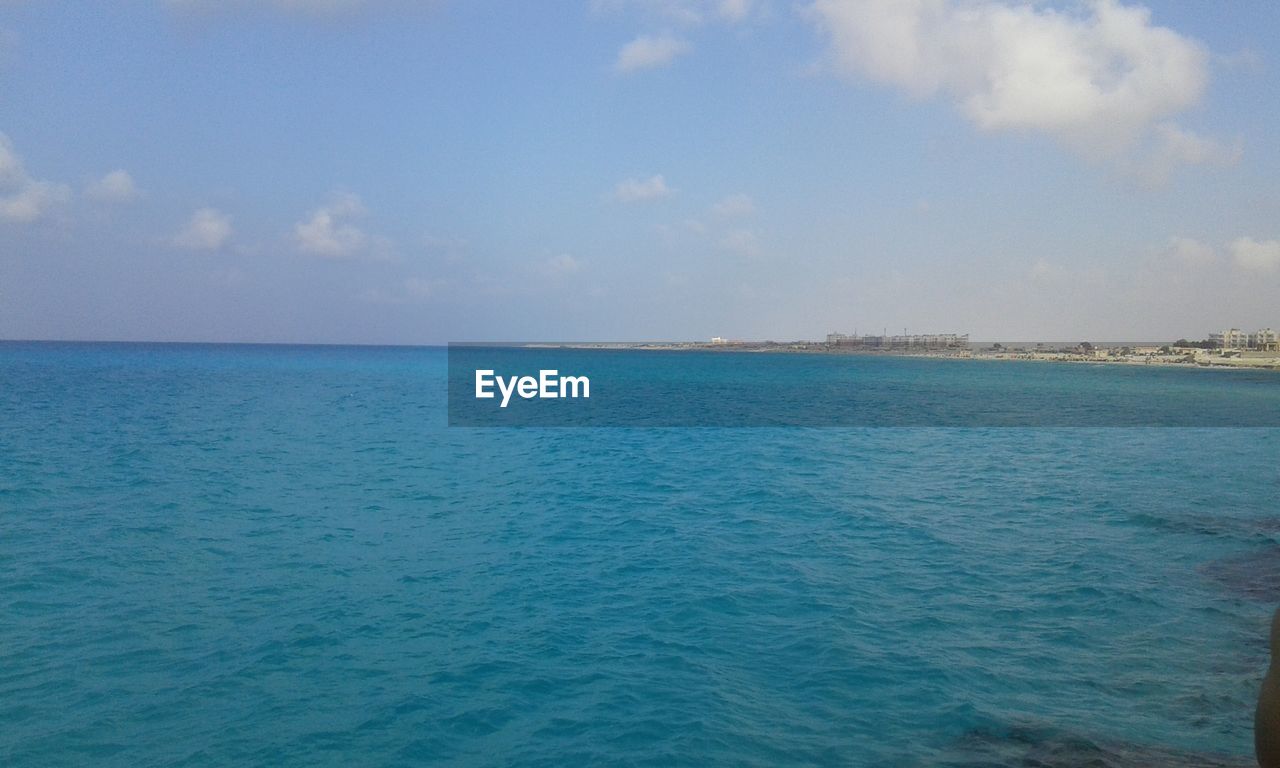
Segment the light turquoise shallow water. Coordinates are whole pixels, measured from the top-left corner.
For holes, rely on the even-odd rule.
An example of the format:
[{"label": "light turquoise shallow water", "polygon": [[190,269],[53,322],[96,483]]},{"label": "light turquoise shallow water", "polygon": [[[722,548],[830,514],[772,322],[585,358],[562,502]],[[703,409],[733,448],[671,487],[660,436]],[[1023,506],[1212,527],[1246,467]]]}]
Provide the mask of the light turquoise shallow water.
[{"label": "light turquoise shallow water", "polygon": [[[1254,690],[1265,664],[1265,624],[1280,590],[1280,429],[451,429],[444,426],[444,351],[419,349],[0,344],[0,766],[288,765],[1047,765],[1248,764]],[[951,366],[962,379],[981,367]]]}]

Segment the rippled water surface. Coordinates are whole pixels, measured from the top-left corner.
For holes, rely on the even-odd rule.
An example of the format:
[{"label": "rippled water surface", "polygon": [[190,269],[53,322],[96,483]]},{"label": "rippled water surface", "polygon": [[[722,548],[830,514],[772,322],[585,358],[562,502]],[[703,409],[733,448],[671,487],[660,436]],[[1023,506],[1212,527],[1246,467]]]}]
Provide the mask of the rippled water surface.
[{"label": "rippled water surface", "polygon": [[[0,766],[783,764],[946,766],[1249,765],[1253,697],[1266,661],[1265,628],[1280,589],[1280,429],[447,429],[444,351],[420,349],[0,344]],[[975,368],[950,363],[959,378]]]}]

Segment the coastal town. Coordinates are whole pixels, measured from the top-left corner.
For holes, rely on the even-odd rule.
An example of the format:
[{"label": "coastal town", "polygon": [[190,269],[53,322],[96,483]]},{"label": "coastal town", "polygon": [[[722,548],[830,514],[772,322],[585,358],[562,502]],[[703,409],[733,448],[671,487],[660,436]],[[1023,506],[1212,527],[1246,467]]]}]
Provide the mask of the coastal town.
[{"label": "coastal town", "polygon": [[1010,345],[994,344],[967,352],[976,358],[1017,359],[1150,365],[1173,365],[1224,368],[1247,368],[1280,370],[1280,349],[1276,332],[1268,327],[1254,332],[1246,332],[1236,329],[1211,334],[1202,341],[1179,340],[1161,344],[1112,344],[1084,342],[1068,346],[1040,344],[1028,345]]},{"label": "coastal town", "polygon": [[1032,360],[1087,363],[1106,363],[1140,365],[1174,365],[1207,367],[1280,369],[1280,333],[1270,328],[1248,331],[1232,328],[1210,334],[1202,340],[1179,339],[1175,341],[1147,343],[1120,342],[1114,343],[1085,341],[1073,343],[1025,342],[1001,342],[979,343],[970,342],[968,334],[941,334],[860,336],[831,333],[820,346],[830,352],[861,352],[1003,360]]},{"label": "coastal town", "polygon": [[1036,343],[970,343],[968,334],[935,334],[887,336],[851,336],[838,333],[828,334],[824,345],[827,350],[835,352],[880,352],[994,359],[1010,359],[1105,363],[1182,365],[1280,369],[1280,333],[1270,328],[1247,331],[1231,328],[1195,341],[1184,339],[1162,343],[1111,343],[1086,341],[1070,344],[1040,342]]},{"label": "coastal town", "polygon": [[1180,339],[1166,342],[971,342],[969,334],[945,333],[933,334],[869,335],[828,333],[824,341],[745,341],[716,336],[707,341],[673,342],[614,342],[532,345],[606,349],[688,350],[830,354],[895,355],[917,357],[991,360],[1015,360],[1106,364],[1186,366],[1209,368],[1265,369],[1280,370],[1280,333],[1268,327],[1250,331],[1233,328],[1208,334],[1203,340]]}]

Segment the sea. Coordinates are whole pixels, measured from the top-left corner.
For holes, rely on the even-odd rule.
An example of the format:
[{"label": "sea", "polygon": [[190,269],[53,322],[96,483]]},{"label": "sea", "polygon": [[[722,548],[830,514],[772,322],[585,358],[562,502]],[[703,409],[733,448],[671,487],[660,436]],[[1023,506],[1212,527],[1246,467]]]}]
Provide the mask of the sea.
[{"label": "sea", "polygon": [[[1273,426],[874,426],[450,427],[444,348],[0,342],[0,766],[829,766],[1251,766],[1254,698],[1268,662],[1267,625],[1280,597],[1280,428]],[[798,364],[821,386],[898,386],[901,371],[947,381],[950,392],[986,392],[993,375],[1111,389],[1189,387],[1264,409],[1280,403],[1280,373],[1091,367],[1058,364],[832,356],[815,368],[804,355],[755,355],[749,364],[783,378]],[[685,353],[679,365],[693,375],[737,359],[732,353]]]}]

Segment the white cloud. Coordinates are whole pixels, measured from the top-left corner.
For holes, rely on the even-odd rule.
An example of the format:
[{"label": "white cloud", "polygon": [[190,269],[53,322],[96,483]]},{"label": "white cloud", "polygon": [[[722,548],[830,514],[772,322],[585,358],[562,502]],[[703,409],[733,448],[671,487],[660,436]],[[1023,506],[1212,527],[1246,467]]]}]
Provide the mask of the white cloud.
[{"label": "white cloud", "polygon": [[1280,240],[1259,241],[1246,237],[1241,237],[1232,242],[1229,247],[1234,263],[1241,269],[1251,272],[1272,272],[1280,268]]},{"label": "white cloud", "polygon": [[748,216],[755,212],[755,204],[751,197],[741,192],[724,198],[712,206],[712,212],[719,216],[730,217]]},{"label": "white cloud", "polygon": [[187,224],[173,239],[173,243],[180,247],[192,250],[217,250],[223,247],[233,232],[230,217],[214,208],[206,207],[198,210],[192,215]]},{"label": "white cloud", "polygon": [[[966,118],[984,131],[1041,131],[1078,150],[1094,156],[1113,155],[1149,135],[1153,126],[1198,102],[1207,84],[1209,54],[1198,42],[1152,23],[1148,9],[1111,0],[1092,0],[1084,13],[1061,12],[1037,3],[1016,3],[1005,0],[815,0],[809,14],[828,36],[835,65],[846,74],[901,88],[916,98],[947,94]],[[1193,156],[1200,153],[1177,135],[1166,135],[1173,151]]]},{"label": "white cloud", "polygon": [[65,185],[32,178],[27,172],[10,139],[0,132],[0,219],[22,223],[30,222],[40,218],[51,208],[70,199],[70,189]]},{"label": "white cloud", "polygon": [[1171,266],[1180,272],[1187,271],[1197,271],[1214,266],[1219,262],[1218,255],[1214,248],[1193,238],[1181,237],[1172,237],[1168,246],[1161,255],[1161,267]]},{"label": "white cloud", "polygon": [[1255,278],[1261,273],[1269,273],[1280,270],[1280,240],[1259,241],[1249,237],[1239,237],[1220,249],[1193,238],[1183,237],[1172,237],[1165,248],[1147,263],[1153,271],[1174,276],[1189,284],[1203,285],[1207,275],[1221,276],[1224,265],[1233,268],[1237,276],[1246,280]]},{"label": "white cloud", "polygon": [[659,174],[645,179],[631,178],[618,183],[615,188],[615,196],[617,200],[627,203],[647,201],[660,199],[670,195],[675,191],[667,186],[663,175]]},{"label": "white cloud", "polygon": [[627,73],[665,66],[691,50],[691,45],[686,41],[669,35],[655,36],[642,35],[623,46],[619,51],[615,65],[618,72]]},{"label": "white cloud", "polygon": [[130,175],[125,170],[116,170],[108,173],[104,176],[87,184],[85,191],[86,195],[97,201],[111,203],[126,203],[137,199],[139,191]]},{"label": "white cloud", "polygon": [[51,206],[66,202],[69,198],[69,189],[64,185],[41,181],[32,181],[12,194],[0,198],[0,218],[22,223],[34,221],[44,215]]},{"label": "white cloud", "polygon": [[386,253],[390,243],[381,238],[372,237],[350,222],[365,215],[366,210],[359,198],[351,194],[337,195],[332,202],[313,211],[309,218],[296,224],[294,230],[294,238],[299,249],[305,253],[331,259],[342,259],[363,256],[380,256]]}]

